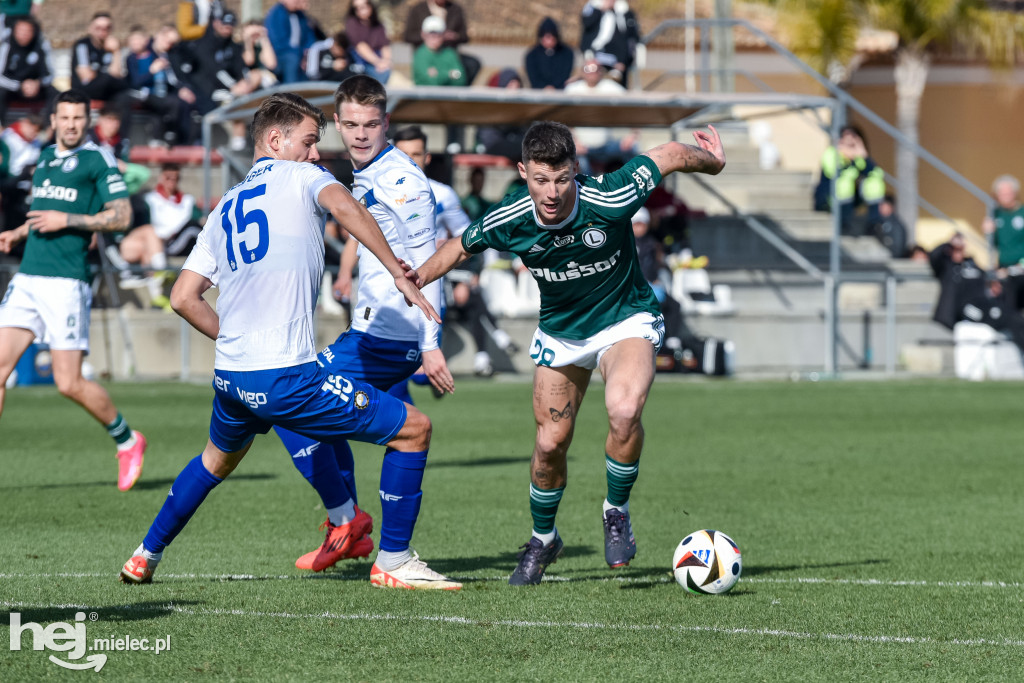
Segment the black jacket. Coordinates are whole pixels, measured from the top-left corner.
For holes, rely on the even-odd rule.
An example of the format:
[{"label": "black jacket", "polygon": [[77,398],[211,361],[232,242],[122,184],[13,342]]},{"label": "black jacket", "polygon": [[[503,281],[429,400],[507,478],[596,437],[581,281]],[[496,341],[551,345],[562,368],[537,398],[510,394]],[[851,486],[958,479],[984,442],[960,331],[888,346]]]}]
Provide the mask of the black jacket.
[{"label": "black jacket", "polygon": [[940,282],[940,294],[932,319],[951,330],[957,321],[965,319],[963,313],[966,306],[972,306],[982,310],[987,310],[991,304],[984,271],[980,269],[972,258],[966,256],[961,263],[954,262],[950,254],[950,243],[945,243],[934,249],[928,256],[933,272]]},{"label": "black jacket", "polygon": [[38,34],[28,46],[22,47],[13,40],[13,36],[9,35],[0,48],[0,88],[14,92],[20,89],[21,83],[26,80],[40,80],[43,86],[50,85],[53,79],[53,73],[49,42]]},{"label": "black jacket", "polygon": [[230,38],[222,38],[215,32],[211,23],[203,37],[186,46],[191,55],[186,70],[191,72],[187,74],[187,85],[195,89],[198,94],[209,97],[217,90],[228,90],[236,83],[246,77],[248,70],[242,57],[243,46]]},{"label": "black jacket", "polygon": [[[580,51],[584,54],[588,51],[593,51],[599,63],[605,66],[611,66],[616,62],[620,62],[629,68],[634,60],[635,50],[640,37],[639,26],[635,13],[631,10],[627,10],[623,15],[624,26],[620,26],[617,18],[615,31],[607,43],[598,50],[593,47],[593,43],[598,35],[604,13],[588,2],[583,9],[581,17],[581,30]],[[609,10],[613,15],[615,10]]]}]

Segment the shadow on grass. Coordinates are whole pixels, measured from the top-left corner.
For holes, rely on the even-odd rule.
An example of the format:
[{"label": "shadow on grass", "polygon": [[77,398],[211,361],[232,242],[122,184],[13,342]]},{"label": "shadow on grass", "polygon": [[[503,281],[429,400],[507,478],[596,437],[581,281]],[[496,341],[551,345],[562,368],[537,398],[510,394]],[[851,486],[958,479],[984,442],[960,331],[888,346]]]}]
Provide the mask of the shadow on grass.
[{"label": "shadow on grass", "polygon": [[781,572],[815,569],[828,569],[846,567],[867,566],[887,564],[892,560],[875,558],[857,561],[813,564],[785,565],[744,565],[742,575],[748,577],[762,575],[768,575]]},{"label": "shadow on grass", "polygon": [[[96,621],[108,623],[112,622],[123,623],[148,620],[172,615],[176,612],[168,602],[145,601],[136,603],[95,607],[79,606],[32,608],[13,608],[0,615],[0,625],[10,626],[10,612],[19,612],[22,626],[30,621],[39,624],[49,624],[55,622],[74,623],[76,612],[85,612],[87,624],[92,620],[90,615],[95,614],[99,617]],[[204,604],[198,601],[188,601],[176,600],[173,607],[182,607]]]},{"label": "shadow on grass", "polygon": [[[116,481],[112,478],[103,481],[85,482],[73,482],[53,484],[29,484],[13,486],[0,486],[0,490],[39,489],[41,490],[52,489],[100,487],[116,487]],[[160,478],[158,479],[141,479],[133,486],[133,490],[167,489],[173,482],[174,478]],[[231,481],[258,481],[276,479],[279,475],[264,473],[256,473],[252,474],[238,474],[229,476]]]},{"label": "shadow on grass", "polygon": [[[449,574],[458,575],[463,573],[490,569],[510,573],[514,570],[518,562],[518,550],[502,553],[497,555],[447,559],[431,559],[429,563],[431,567],[443,574]],[[594,547],[579,545],[573,546],[565,545],[561,558],[590,556],[596,554]]]},{"label": "shadow on grass", "polygon": [[427,467],[430,468],[476,467],[497,466],[511,464],[529,464],[531,460],[531,456],[504,456],[466,460],[441,461],[437,462],[429,461]]}]

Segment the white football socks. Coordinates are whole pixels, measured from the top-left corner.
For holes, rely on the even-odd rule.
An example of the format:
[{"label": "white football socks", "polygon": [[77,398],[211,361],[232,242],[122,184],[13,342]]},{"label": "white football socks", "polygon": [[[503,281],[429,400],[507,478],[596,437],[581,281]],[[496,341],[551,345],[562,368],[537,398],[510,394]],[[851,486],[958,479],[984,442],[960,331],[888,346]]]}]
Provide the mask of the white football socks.
[{"label": "white football socks", "polygon": [[542,534],[537,532],[538,531],[533,531],[533,536],[537,538],[542,541],[543,545],[547,545],[551,543],[557,535],[557,528],[554,528],[551,532]]},{"label": "white football socks", "polygon": [[162,551],[158,553],[153,553],[145,549],[144,545],[140,544],[140,545],[132,556],[138,556],[140,555],[146,558],[150,570],[155,569],[162,558]]},{"label": "white football socks", "polygon": [[391,571],[400,567],[413,558],[412,550],[408,547],[406,550],[393,552],[380,550],[374,561],[374,565],[380,569],[386,571]]},{"label": "white football socks", "polygon": [[356,517],[355,502],[350,498],[347,502],[339,506],[328,509],[328,516],[331,524],[335,526],[339,526],[350,523]]},{"label": "white football socks", "polygon": [[611,509],[616,509],[624,514],[628,514],[629,508],[629,500],[621,506],[612,505],[606,498],[603,502],[603,512],[605,513]]}]

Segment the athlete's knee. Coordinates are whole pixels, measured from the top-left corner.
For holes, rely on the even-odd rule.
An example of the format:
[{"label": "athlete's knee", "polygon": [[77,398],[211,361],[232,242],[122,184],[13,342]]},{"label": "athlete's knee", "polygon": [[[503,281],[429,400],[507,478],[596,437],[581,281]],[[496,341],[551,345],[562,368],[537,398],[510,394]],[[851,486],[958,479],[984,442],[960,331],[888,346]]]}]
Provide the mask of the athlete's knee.
[{"label": "athlete's knee", "polygon": [[430,419],[424,413],[412,407],[407,414],[406,422],[400,434],[405,437],[403,447],[399,450],[424,451],[429,448],[432,434],[432,425]]},{"label": "athlete's knee", "polygon": [[566,429],[548,425],[538,426],[535,447],[535,451],[538,455],[546,460],[551,459],[564,458],[571,443],[572,437],[572,428]]},{"label": "athlete's knee", "polygon": [[643,431],[641,421],[643,405],[643,401],[634,400],[630,401],[609,402],[608,409],[609,427],[612,437],[618,440],[624,441]]},{"label": "athlete's knee", "polygon": [[87,381],[79,375],[77,376],[54,373],[54,382],[59,393],[66,398],[75,399],[81,394]]}]

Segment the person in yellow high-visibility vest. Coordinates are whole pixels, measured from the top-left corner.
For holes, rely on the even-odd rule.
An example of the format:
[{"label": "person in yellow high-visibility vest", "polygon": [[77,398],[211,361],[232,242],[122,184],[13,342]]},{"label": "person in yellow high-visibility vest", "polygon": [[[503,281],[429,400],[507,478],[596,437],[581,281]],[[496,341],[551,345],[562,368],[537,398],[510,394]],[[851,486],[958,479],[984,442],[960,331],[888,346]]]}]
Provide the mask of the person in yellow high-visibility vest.
[{"label": "person in yellow high-visibility vest", "polygon": [[[856,126],[846,126],[841,130],[838,144],[827,148],[822,156],[822,167],[820,180],[814,195],[814,208],[818,211],[832,211],[833,188],[841,209],[843,233],[855,235],[871,234],[871,228],[881,220],[878,208],[885,195],[886,190],[884,172],[869,156],[863,133]],[[866,212],[857,210],[866,206]]]}]

